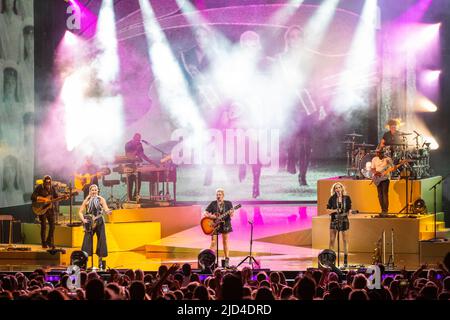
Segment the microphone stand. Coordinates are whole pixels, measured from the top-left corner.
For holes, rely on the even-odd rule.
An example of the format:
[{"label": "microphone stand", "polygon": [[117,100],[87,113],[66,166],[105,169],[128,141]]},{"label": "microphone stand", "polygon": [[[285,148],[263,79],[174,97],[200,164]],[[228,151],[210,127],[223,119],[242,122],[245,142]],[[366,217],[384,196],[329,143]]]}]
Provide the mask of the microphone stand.
[{"label": "microphone stand", "polygon": [[72,227],[76,226],[75,225],[74,226],[72,218],[73,210],[72,191],[72,185],[70,181],[69,186],[69,224],[66,226]]},{"label": "microphone stand", "polygon": [[258,264],[256,260],[252,255],[252,251],[253,235],[253,222],[249,221],[247,222],[251,225],[250,242],[250,250],[249,255],[244,258],[237,266],[238,267],[242,264],[248,259],[248,264],[251,265],[251,269],[253,270],[253,266],[254,262],[257,266]]},{"label": "microphone stand", "polygon": [[436,228],[437,222],[437,210],[436,206],[437,206],[436,192],[437,186],[450,176],[450,173],[443,178],[442,178],[430,188],[429,189],[428,191],[434,190],[434,238],[429,240],[430,241],[435,241],[442,240],[437,238],[437,226]]}]

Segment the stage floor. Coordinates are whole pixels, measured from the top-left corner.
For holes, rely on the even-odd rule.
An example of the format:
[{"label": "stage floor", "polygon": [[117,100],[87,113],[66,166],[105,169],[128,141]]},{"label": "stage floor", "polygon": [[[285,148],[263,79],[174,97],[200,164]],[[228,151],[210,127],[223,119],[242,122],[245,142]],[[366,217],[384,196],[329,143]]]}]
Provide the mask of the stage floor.
[{"label": "stage floor", "polygon": [[[244,205],[233,218],[233,232],[230,237],[231,265],[237,265],[249,254],[250,238],[250,221],[254,222],[253,253],[261,268],[280,271],[293,271],[304,270],[310,267],[317,267],[317,257],[322,249],[312,249],[311,242],[312,217],[317,216],[317,206],[273,205],[250,206]],[[200,226],[196,226],[172,234],[146,246],[139,251],[131,251],[111,252],[106,259],[108,268],[129,269],[141,269],[145,271],[156,271],[161,264],[182,263],[190,263],[194,269],[197,268],[197,256],[201,250],[210,247],[210,237],[202,233]],[[13,258],[15,257],[0,258],[0,271],[30,271],[39,267],[52,268],[66,268],[70,263],[70,253],[77,248],[66,248],[66,254],[60,254],[59,258],[49,257],[40,260]],[[396,267],[400,269],[415,270],[420,264],[419,254],[397,254],[395,258]],[[349,253],[349,265],[371,265],[373,252]],[[18,247],[31,247],[32,251],[45,252],[39,245],[18,245]],[[220,257],[223,257],[222,246],[220,241]],[[0,250],[5,251],[5,245]],[[344,260],[341,256],[341,265]]]}]

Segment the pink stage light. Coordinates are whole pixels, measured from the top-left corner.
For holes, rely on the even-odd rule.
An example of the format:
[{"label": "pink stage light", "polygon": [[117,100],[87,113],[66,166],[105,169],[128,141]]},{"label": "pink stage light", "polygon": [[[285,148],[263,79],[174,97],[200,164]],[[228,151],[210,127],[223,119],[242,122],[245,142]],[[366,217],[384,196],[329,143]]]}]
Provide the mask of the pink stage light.
[{"label": "pink stage light", "polygon": [[399,22],[416,22],[421,21],[421,20],[429,8],[433,0],[419,0],[416,4],[412,6],[399,18]]},{"label": "pink stage light", "polygon": [[65,33],[61,43],[64,46],[68,45],[66,46],[72,47],[76,46],[79,42],[80,41],[76,35],[70,31],[67,30]]},{"label": "pink stage light", "polygon": [[437,24],[417,25],[412,24],[407,26],[407,29],[404,29],[407,35],[406,48],[408,50],[413,50],[416,52],[420,52],[428,50],[433,50],[434,46],[438,43],[439,39],[439,34],[441,23],[435,23]]},{"label": "pink stage light", "polygon": [[422,79],[423,79],[424,84],[429,85],[435,85],[438,80],[441,73],[441,70],[426,70],[428,71],[424,71]]},{"label": "pink stage light", "polygon": [[81,3],[80,3],[75,0],[68,0],[69,4],[75,9],[74,11],[79,15],[81,22],[81,26],[80,33],[81,35],[82,33],[85,38],[89,38],[93,36],[95,34],[95,30],[94,26],[96,25],[97,20],[97,16],[94,14],[87,8]]}]

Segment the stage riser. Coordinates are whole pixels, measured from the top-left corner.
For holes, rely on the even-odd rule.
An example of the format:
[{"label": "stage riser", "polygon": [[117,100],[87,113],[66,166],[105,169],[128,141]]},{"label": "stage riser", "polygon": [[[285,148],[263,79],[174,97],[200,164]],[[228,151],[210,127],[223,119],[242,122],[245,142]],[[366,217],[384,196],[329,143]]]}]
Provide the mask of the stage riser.
[{"label": "stage riser", "polygon": [[[110,252],[134,250],[142,250],[144,246],[153,242],[161,239],[161,224],[157,222],[139,222],[133,223],[106,223],[106,232],[108,249]],[[79,248],[81,247],[84,234],[82,227],[76,227],[56,226],[55,231],[55,246],[60,247]],[[22,227],[25,237],[25,243],[30,244],[41,244],[40,233],[40,224],[30,224],[24,223]],[[94,246],[96,246],[96,236],[94,236]]]},{"label": "stage riser", "polygon": [[[384,229],[386,233],[386,252],[390,254],[391,248],[391,230],[394,229],[394,247],[395,253],[415,254],[419,254],[419,241],[423,240],[427,240],[433,237],[433,233],[429,232],[420,232],[434,222],[434,215],[428,215],[417,218],[373,218],[369,215],[364,215],[358,214],[349,216],[350,226],[348,233],[348,248],[349,252],[362,253],[367,253],[374,252],[377,242],[380,238]],[[312,245],[313,249],[325,249],[329,247],[329,230],[330,220],[329,216],[321,216],[313,217],[312,222]],[[343,250],[342,237],[341,238],[341,250]],[[337,250],[337,242],[335,248]]]},{"label": "stage riser", "polygon": [[195,205],[191,206],[180,206],[172,207],[150,208],[144,208],[126,209],[114,210],[111,215],[107,217],[107,221],[115,223],[122,222],[120,223],[131,222],[159,222],[161,225],[161,237],[163,238],[190,228],[199,225],[201,217],[201,206]]},{"label": "stage riser", "polygon": [[[345,187],[352,200],[352,209],[365,213],[380,212],[381,210],[378,199],[377,187],[373,184],[370,184],[372,180],[360,180],[331,178],[319,180],[317,186],[318,204],[318,215],[327,214],[326,208],[330,195],[330,191],[333,184],[340,181]],[[434,192],[428,189],[441,179],[439,176],[430,178],[418,180],[410,180],[409,183],[408,197],[411,203],[421,197],[425,202],[429,213],[434,212]],[[397,213],[405,207],[406,203],[406,180],[391,180],[389,188],[389,212],[393,213]],[[436,199],[437,212],[442,211],[442,183],[437,187]],[[411,195],[411,187],[412,189],[412,198]]]},{"label": "stage riser", "polygon": [[450,250],[450,241],[440,242],[427,242],[423,241],[419,243],[420,255],[420,263],[422,264],[426,263],[430,264],[434,264],[437,262],[442,262],[445,256]]}]

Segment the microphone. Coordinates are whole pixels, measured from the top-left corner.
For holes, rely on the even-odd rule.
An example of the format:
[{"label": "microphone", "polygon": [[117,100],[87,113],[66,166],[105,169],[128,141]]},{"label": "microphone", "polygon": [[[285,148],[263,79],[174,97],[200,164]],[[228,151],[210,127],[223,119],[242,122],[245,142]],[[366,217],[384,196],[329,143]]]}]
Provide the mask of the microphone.
[{"label": "microphone", "polygon": [[142,142],[148,145],[150,144],[145,140],[141,140]]},{"label": "microphone", "polygon": [[248,223],[252,225],[253,223],[253,221],[248,221]]},{"label": "microphone", "polygon": [[417,132],[418,131],[413,130],[413,131],[416,135],[420,136],[422,135]]}]

